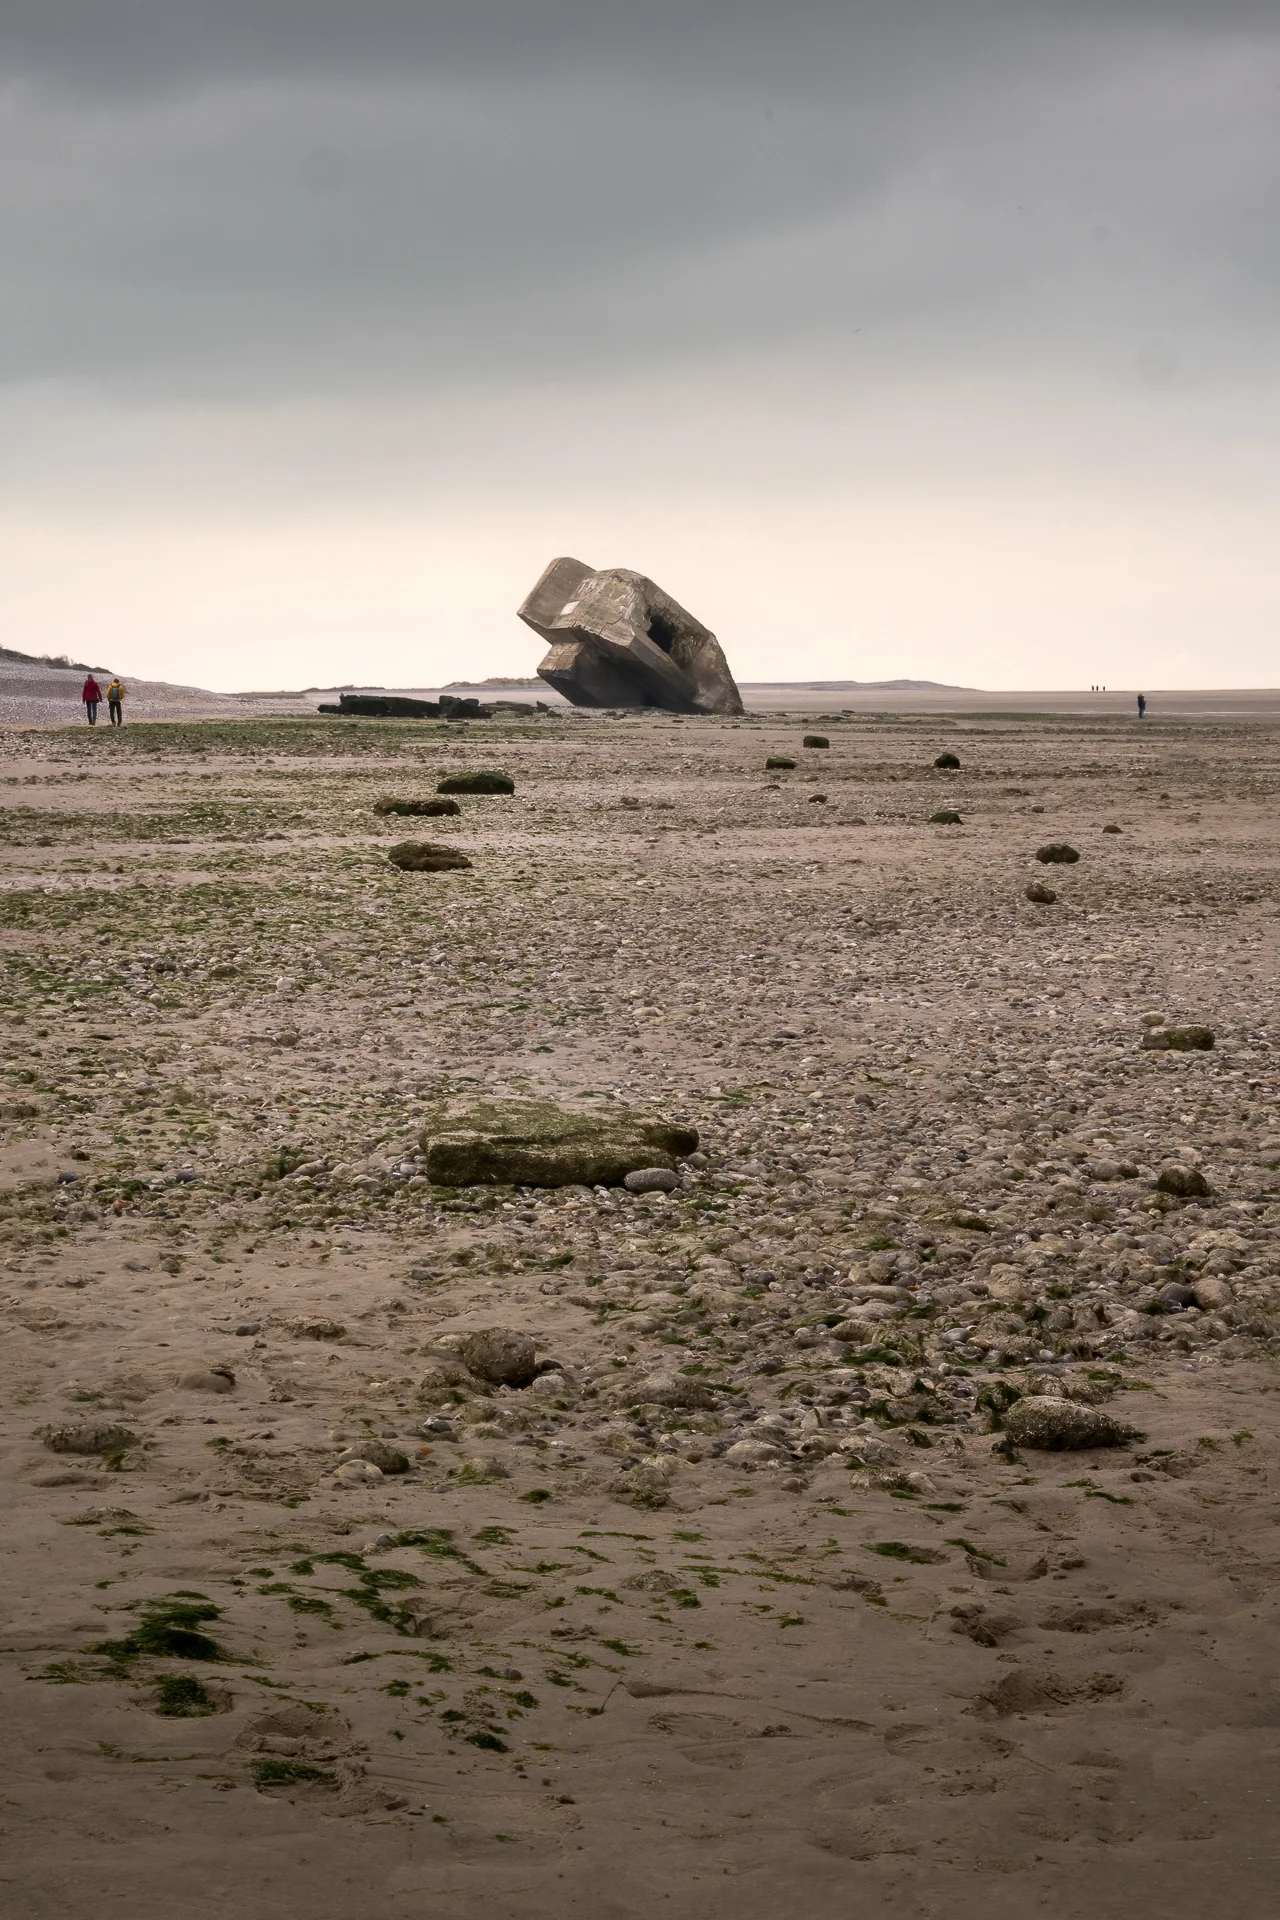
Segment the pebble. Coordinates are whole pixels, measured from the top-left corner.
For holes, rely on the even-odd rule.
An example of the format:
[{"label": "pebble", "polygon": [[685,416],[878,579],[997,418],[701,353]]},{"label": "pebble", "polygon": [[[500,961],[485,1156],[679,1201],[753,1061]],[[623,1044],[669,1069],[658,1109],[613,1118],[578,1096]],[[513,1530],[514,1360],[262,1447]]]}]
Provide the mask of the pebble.
[{"label": "pebble", "polygon": [[378,1439],[369,1439],[355,1444],[345,1450],[339,1465],[355,1462],[373,1466],[386,1475],[402,1474],[409,1471],[410,1461],[402,1451]]},{"label": "pebble", "polygon": [[1202,1198],[1210,1195],[1211,1189],[1206,1177],[1198,1168],[1177,1163],[1164,1166],[1158,1176],[1156,1182],[1157,1191],[1181,1198]]},{"label": "pebble", "polygon": [[662,1167],[636,1169],[626,1175],[623,1183],[627,1191],[634,1194],[667,1193],[675,1191],[680,1185],[679,1176],[670,1169]]},{"label": "pebble", "polygon": [[353,1487],[379,1483],[383,1478],[383,1474],[375,1464],[358,1459],[342,1462],[331,1475],[332,1482],[343,1487]]}]

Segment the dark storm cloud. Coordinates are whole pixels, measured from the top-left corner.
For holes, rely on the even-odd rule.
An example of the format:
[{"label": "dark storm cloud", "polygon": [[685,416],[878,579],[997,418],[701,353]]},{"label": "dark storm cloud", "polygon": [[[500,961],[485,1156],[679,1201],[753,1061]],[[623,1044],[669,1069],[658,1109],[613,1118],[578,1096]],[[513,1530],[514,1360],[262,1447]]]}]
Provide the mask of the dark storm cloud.
[{"label": "dark storm cloud", "polygon": [[61,5],[52,0],[9,0],[0,19],[0,238],[7,290],[0,302],[0,378],[189,397],[366,391],[546,377],[781,346],[818,359],[853,348],[870,369],[988,362],[1034,373],[1068,358],[1109,377],[1149,382],[1222,377],[1262,349],[1275,282],[1279,32],[1271,5],[1085,0],[867,5],[513,0],[325,6],[315,0]]}]

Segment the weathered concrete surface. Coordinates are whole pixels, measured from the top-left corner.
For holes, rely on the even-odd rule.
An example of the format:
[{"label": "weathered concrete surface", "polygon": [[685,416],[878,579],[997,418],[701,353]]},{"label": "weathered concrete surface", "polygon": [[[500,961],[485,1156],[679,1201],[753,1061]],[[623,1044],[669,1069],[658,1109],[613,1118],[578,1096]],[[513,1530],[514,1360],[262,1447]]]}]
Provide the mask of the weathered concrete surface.
[{"label": "weathered concrete surface", "polygon": [[571,702],[580,706],[655,707],[678,712],[739,714],[745,709],[717,638],[650,579],[629,569],[593,570],[574,558],[562,557],[552,561],[518,611],[521,618],[551,644],[539,670],[540,677]]}]

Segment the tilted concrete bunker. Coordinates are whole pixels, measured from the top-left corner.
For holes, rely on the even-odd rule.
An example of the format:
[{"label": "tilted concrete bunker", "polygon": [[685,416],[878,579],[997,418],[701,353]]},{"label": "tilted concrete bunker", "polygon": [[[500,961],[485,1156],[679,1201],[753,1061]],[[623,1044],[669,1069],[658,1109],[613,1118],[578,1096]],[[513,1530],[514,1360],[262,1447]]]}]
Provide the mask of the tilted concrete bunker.
[{"label": "tilted concrete bunker", "polygon": [[717,638],[650,579],[629,569],[593,570],[573,557],[553,559],[519,609],[519,616],[548,642],[550,649],[538,668],[539,676],[576,706],[615,708],[659,708],[679,713],[740,714],[745,709]]}]

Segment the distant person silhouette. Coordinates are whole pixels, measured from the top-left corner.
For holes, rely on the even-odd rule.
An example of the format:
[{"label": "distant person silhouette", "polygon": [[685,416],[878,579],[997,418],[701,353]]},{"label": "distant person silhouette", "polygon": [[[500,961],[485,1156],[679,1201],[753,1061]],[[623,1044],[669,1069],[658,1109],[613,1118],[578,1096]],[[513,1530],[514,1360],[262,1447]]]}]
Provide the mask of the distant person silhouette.
[{"label": "distant person silhouette", "polygon": [[96,725],[97,711],[102,698],[101,690],[94,676],[90,673],[83,684],[81,698],[86,710],[87,721],[91,727]]},{"label": "distant person silhouette", "polygon": [[1144,695],[1139,693],[1137,697],[1137,702],[1138,716],[1140,720],[1144,718],[1147,704]]},{"label": "distant person silhouette", "polygon": [[117,676],[108,687],[107,696],[110,723],[114,727],[122,725],[122,707],[125,691],[122,683]]}]

